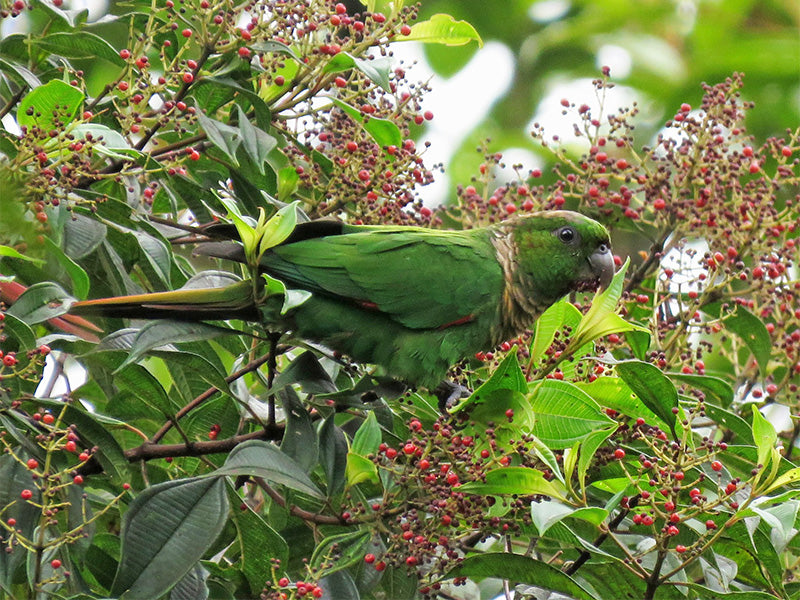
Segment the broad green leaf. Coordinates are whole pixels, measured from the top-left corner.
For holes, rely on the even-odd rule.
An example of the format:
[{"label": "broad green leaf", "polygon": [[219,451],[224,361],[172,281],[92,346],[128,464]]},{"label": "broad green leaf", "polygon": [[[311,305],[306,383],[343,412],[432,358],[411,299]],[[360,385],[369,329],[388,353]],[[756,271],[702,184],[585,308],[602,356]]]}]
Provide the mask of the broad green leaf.
[{"label": "broad green leaf", "polygon": [[202,129],[206,134],[211,142],[224,153],[234,166],[240,165],[236,156],[236,152],[243,139],[242,133],[236,128],[223,123],[211,118],[204,114],[203,110],[198,110],[196,114],[200,125]]},{"label": "broad green leaf", "polygon": [[518,361],[516,351],[511,351],[506,356],[487,381],[477,388],[470,396],[451,408],[450,412],[455,413],[466,406],[476,404],[486,404],[490,396],[499,390],[508,390],[519,393],[527,393],[527,383]]},{"label": "broad green leaf", "polygon": [[182,479],[152,486],[138,495],[125,515],[122,532],[122,555],[111,592],[114,596],[125,595],[126,600],[151,600],[160,596],[178,582],[195,564],[211,546],[227,521],[228,505],[224,478],[220,477]]},{"label": "broad green leaf", "polygon": [[129,480],[130,476],[129,468],[130,464],[120,444],[110,432],[109,427],[123,424],[104,415],[86,410],[78,403],[72,403],[65,405],[60,401],[36,398],[35,402],[37,406],[50,409],[54,414],[64,410],[64,422],[75,425],[76,430],[82,441],[88,447],[98,448],[93,455],[93,459],[98,461],[102,467],[105,474],[109,476],[116,485],[121,485]]},{"label": "broad green leaf", "polygon": [[578,322],[582,315],[565,297],[549,307],[536,321],[533,341],[530,348],[530,358],[531,364],[537,365],[544,357],[544,353],[551,345],[555,335],[567,322]]},{"label": "broad green leaf", "polygon": [[134,364],[129,364],[114,372],[114,382],[119,388],[128,392],[159,414],[152,414],[153,419],[161,417],[171,417],[175,411],[168,397],[166,392],[156,378],[146,369],[140,365]]},{"label": "broad green leaf", "polygon": [[8,257],[31,262],[35,263],[42,266],[45,262],[44,260],[32,257],[27,256],[20,253],[13,248],[4,245],[0,245],[0,257]]},{"label": "broad green leaf", "polygon": [[616,422],[609,418],[593,399],[573,384],[555,379],[547,379],[531,385],[530,401],[532,409],[536,416],[536,420],[533,432],[539,439],[553,449],[564,449],[581,440],[597,430],[605,430],[616,427]]},{"label": "broad green leaf", "polygon": [[443,14],[435,14],[429,20],[416,23],[411,27],[411,31],[408,36],[399,35],[392,39],[396,41],[416,41],[426,43],[435,43],[450,46],[461,46],[473,41],[478,42],[479,46],[484,45],[481,37],[472,25],[466,21],[456,21],[451,15]]},{"label": "broad green leaf", "polygon": [[732,386],[724,380],[719,378],[706,375],[689,374],[679,373],[669,373],[668,377],[674,381],[687,384],[691,387],[701,391],[706,395],[706,399],[715,400],[715,403],[722,407],[727,407],[732,403],[734,392]]},{"label": "broad green leaf", "polygon": [[718,407],[711,403],[705,403],[705,410],[706,416],[713,420],[714,422],[728,430],[736,436],[735,443],[739,444],[754,445],[752,426],[743,419],[737,414],[728,410]]},{"label": "broad green leaf", "polygon": [[777,441],[777,434],[775,429],[771,423],[765,418],[757,407],[753,405],[753,419],[752,424],[753,436],[757,451],[757,463],[763,466],[761,473],[762,475],[769,465],[769,459]]},{"label": "broad green leaf", "polygon": [[237,105],[239,123],[240,135],[245,150],[262,174],[264,171],[264,166],[268,159],[268,155],[277,145],[277,140],[266,132],[252,124],[242,109]]},{"label": "broad green leaf", "polygon": [[579,458],[577,466],[578,476],[581,487],[585,487],[585,482],[586,474],[597,450],[610,436],[616,430],[610,427],[589,434],[583,441],[580,446],[579,453]]},{"label": "broad green leaf", "polygon": [[308,411],[292,387],[286,387],[278,393],[286,418],[286,427],[280,447],[282,452],[291,457],[304,471],[309,472],[316,466],[319,454],[319,445],[316,432],[314,428]]},{"label": "broad green leaf", "polygon": [[121,67],[125,65],[125,61],[120,57],[119,52],[104,39],[86,30],[79,31],[51,33],[41,37],[32,37],[29,42],[39,49],[65,58],[102,59]]},{"label": "broad green leaf", "polygon": [[345,472],[348,487],[354,486],[363,481],[372,481],[377,483],[379,479],[376,465],[369,459],[350,450],[347,455],[347,459]]},{"label": "broad green leaf", "polygon": [[292,166],[286,166],[278,171],[278,199],[283,202],[287,201],[296,193],[299,183],[300,177],[297,171],[297,168]]},{"label": "broad green leaf", "polygon": [[456,567],[447,573],[447,578],[462,577],[468,577],[479,580],[486,578],[498,578],[507,580],[513,584],[527,584],[558,592],[576,600],[599,600],[577,582],[558,568],[542,561],[518,554],[500,552],[492,553],[475,554],[468,556]]},{"label": "broad green leaf", "polygon": [[346,480],[347,452],[347,441],[343,432],[335,423],[334,415],[330,415],[324,422],[319,434],[320,458],[326,477],[328,496],[333,496],[343,491]]},{"label": "broad green leaf", "polygon": [[63,124],[71,122],[74,118],[85,98],[83,92],[63,81],[54,79],[32,90],[21,99],[17,111],[17,121],[20,126],[30,127],[37,126],[45,131],[63,128]]},{"label": "broad green leaf", "polygon": [[261,227],[257,227],[256,234],[260,240],[259,247],[259,255],[263,254],[269,249],[283,242],[292,232],[296,228],[298,215],[297,213],[299,200],[285,206],[278,211]]},{"label": "broad green leaf", "polygon": [[209,596],[209,591],[206,583],[209,573],[200,563],[196,563],[192,569],[185,575],[184,575],[170,592],[169,600],[207,600]]},{"label": "broad green leaf", "polygon": [[772,348],[772,344],[769,334],[763,321],[738,304],[732,314],[724,318],[725,327],[740,337],[757,361],[762,376],[766,375]]},{"label": "broad green leaf", "polygon": [[3,324],[3,334],[9,339],[16,340],[18,344],[19,349],[25,351],[31,350],[37,345],[37,341],[32,329],[27,323],[11,314],[7,310]]},{"label": "broad green leaf", "polygon": [[231,451],[224,465],[215,471],[213,475],[226,475],[230,476],[245,475],[260,477],[271,483],[279,484],[295,490],[319,498],[324,496],[299,464],[272,444],[257,440],[252,440],[239,445]]},{"label": "broad green leaf", "polygon": [[354,436],[351,448],[351,452],[366,457],[371,454],[376,454],[382,438],[380,427],[377,421],[374,411],[370,411],[365,419],[359,427]]},{"label": "broad green leaf", "polygon": [[139,330],[134,339],[131,348],[131,352],[120,368],[136,362],[151,350],[170,344],[197,341],[203,341],[224,335],[238,333],[233,330],[228,331],[221,327],[207,325],[202,323],[196,323],[177,321],[154,321],[147,324]]},{"label": "broad green leaf", "polygon": [[640,331],[648,333],[648,329],[626,322],[615,311],[623,290],[624,279],[630,260],[628,259],[614,276],[610,285],[604,290],[598,291],[592,301],[590,309],[582,318],[570,341],[567,354],[574,351],[587,343],[613,333],[620,333],[628,331]]},{"label": "broad green leaf", "polygon": [[6,312],[11,315],[16,317],[27,324],[32,325],[64,314],[73,299],[57,284],[50,282],[39,282],[26,289]]},{"label": "broad green leaf", "polygon": [[[298,58],[294,60],[284,60],[281,66],[277,68],[272,79],[272,83],[268,85],[263,84],[258,93],[265,103],[270,103],[279,98],[287,91],[291,89],[293,85],[293,81],[299,73],[301,60]],[[283,85],[278,85],[274,83],[276,77],[282,76],[285,79]],[[254,44],[252,48],[257,49],[262,44]]]},{"label": "broad green leaf", "polygon": [[144,157],[143,153],[131,147],[125,138],[117,131],[99,123],[80,123],[71,129],[71,134],[77,139],[86,139],[87,135],[91,135],[94,142],[93,148],[99,153],[105,156],[119,160],[128,160]]},{"label": "broad green leaf", "polygon": [[339,99],[331,98],[332,102],[352,118],[356,122],[360,124],[364,129],[374,140],[379,145],[383,148],[393,145],[398,146],[402,145],[402,135],[398,127],[390,120],[374,117],[367,119],[357,110]]},{"label": "broad green leaf", "polygon": [[64,268],[72,282],[72,288],[73,296],[82,301],[87,298],[90,286],[90,280],[85,270],[65,254],[63,250],[48,237],[44,237],[45,246],[50,256],[54,257]]},{"label": "broad green leaf", "polygon": [[669,426],[675,437],[676,414],[672,410],[678,407],[678,395],[674,385],[656,366],[646,362],[635,360],[630,360],[614,363],[615,368],[619,375],[650,411],[651,411]]},{"label": "broad green leaf", "polygon": [[355,57],[345,52],[340,52],[331,58],[322,71],[328,73],[340,72],[352,69],[356,69],[361,72],[374,83],[382,88],[386,92],[391,93],[389,74],[391,67],[391,63],[385,59],[366,60]]},{"label": "broad green leaf", "polygon": [[540,535],[544,535],[548,529],[555,524],[568,517],[577,518],[597,526],[603,522],[608,516],[608,511],[602,508],[596,507],[574,507],[566,505],[556,501],[531,502],[531,512],[532,520]]},{"label": "broad green leaf", "polygon": [[327,575],[359,563],[363,561],[365,550],[373,534],[369,529],[355,531],[331,536],[324,539],[316,546],[310,560],[310,567],[321,573]]},{"label": "broad green leaf", "polygon": [[788,471],[774,480],[769,487],[764,490],[762,494],[767,495],[781,487],[795,483],[800,481],[800,467],[796,467]]},{"label": "broad green leaf", "polygon": [[625,381],[618,377],[610,376],[602,376],[591,382],[575,382],[575,385],[588,394],[602,407],[613,409],[624,415],[635,417],[643,416],[649,424],[667,429],[668,425],[647,408],[643,402],[635,395]]},{"label": "broad green leaf", "polygon": [[[252,594],[259,594],[270,577],[270,571],[273,560],[277,559],[283,563],[289,559],[289,547],[286,541],[258,514],[248,507],[243,509],[235,508],[231,513],[238,535],[234,543],[237,551],[231,559],[236,561],[248,581]],[[229,495],[231,504],[241,503],[241,499],[229,486]]]},{"label": "broad green leaf", "polygon": [[483,495],[527,495],[542,494],[566,502],[565,494],[566,490],[559,481],[549,481],[544,477],[544,473],[536,469],[524,467],[502,467],[486,472],[484,481],[467,482],[457,488],[459,492]]},{"label": "broad green leaf", "polygon": [[[323,589],[324,593],[323,598],[327,598],[339,600],[361,600],[362,596],[359,593],[358,588],[352,576],[349,571],[338,570],[325,576],[318,581],[318,585]],[[392,592],[384,584],[383,588],[389,593],[389,597],[399,600],[405,600],[405,596],[392,595]]]}]

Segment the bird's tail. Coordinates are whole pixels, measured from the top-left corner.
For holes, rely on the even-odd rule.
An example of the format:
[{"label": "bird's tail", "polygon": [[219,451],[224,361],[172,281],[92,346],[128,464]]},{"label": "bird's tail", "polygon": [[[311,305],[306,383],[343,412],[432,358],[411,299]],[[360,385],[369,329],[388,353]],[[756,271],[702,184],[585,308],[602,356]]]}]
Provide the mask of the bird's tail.
[{"label": "bird's tail", "polygon": [[181,289],[172,291],[141,294],[75,302],[70,306],[69,313],[77,315],[89,315],[121,318],[144,319],[169,319],[194,321],[239,319],[246,320],[259,320],[259,312],[256,306],[252,281],[247,280],[223,287]]}]

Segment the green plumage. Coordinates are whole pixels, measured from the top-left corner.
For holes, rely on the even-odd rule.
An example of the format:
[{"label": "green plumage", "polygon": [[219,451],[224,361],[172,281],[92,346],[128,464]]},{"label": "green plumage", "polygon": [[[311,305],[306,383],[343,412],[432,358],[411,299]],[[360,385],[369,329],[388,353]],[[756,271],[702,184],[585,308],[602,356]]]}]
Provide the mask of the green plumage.
[{"label": "green plumage", "polygon": [[[293,332],[299,337],[322,344],[356,360],[382,366],[388,374],[411,384],[431,388],[441,381],[452,364],[481,350],[488,350],[523,330],[549,305],[570,291],[582,286],[609,282],[613,269],[608,233],[600,224],[576,213],[560,211],[525,216],[485,228],[465,231],[441,231],[412,227],[359,226],[314,222],[299,225],[291,237],[262,256],[261,269],[290,287],[313,293],[307,301],[281,317],[273,310],[262,311],[273,316],[271,326]],[[73,312],[142,318],[149,316],[206,319],[222,317],[227,299],[221,297],[220,290],[209,290],[207,304],[181,291],[75,303]],[[243,261],[240,244],[209,244],[203,253]],[[231,317],[241,317],[243,308],[240,301]],[[246,316],[253,318],[252,306]]]}]

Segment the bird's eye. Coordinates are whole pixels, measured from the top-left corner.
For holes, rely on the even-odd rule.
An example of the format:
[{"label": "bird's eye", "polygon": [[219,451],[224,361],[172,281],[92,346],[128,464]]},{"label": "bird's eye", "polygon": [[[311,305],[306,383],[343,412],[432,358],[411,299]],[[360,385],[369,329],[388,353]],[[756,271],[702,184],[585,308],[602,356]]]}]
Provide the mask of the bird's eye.
[{"label": "bird's eye", "polygon": [[558,237],[562,242],[566,243],[570,243],[576,238],[577,234],[574,228],[568,226],[560,229],[557,233]]}]

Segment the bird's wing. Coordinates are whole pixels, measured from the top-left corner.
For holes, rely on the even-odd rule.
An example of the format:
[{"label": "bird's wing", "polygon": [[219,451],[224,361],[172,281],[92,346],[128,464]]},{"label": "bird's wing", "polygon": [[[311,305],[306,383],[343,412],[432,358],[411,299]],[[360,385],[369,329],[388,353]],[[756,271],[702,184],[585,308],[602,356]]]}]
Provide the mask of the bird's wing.
[{"label": "bird's wing", "polygon": [[359,304],[366,309],[379,311],[407,327],[417,329],[442,328],[475,319],[480,310],[499,304],[503,286],[503,275],[487,231],[443,232],[414,228],[363,228],[355,232],[309,239],[276,247],[264,257],[263,263],[266,270],[289,285]]}]

